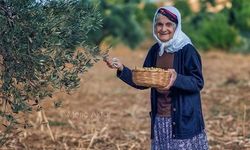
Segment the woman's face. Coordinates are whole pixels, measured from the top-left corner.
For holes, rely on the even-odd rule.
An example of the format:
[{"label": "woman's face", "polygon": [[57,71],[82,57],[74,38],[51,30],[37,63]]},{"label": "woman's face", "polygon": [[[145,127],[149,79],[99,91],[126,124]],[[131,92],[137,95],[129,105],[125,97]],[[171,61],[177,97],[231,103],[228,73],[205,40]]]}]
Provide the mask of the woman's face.
[{"label": "woman's face", "polygon": [[166,42],[170,40],[173,37],[176,27],[175,23],[174,23],[167,18],[167,17],[162,15],[158,15],[156,19],[155,30],[155,34],[157,35],[158,39],[162,41],[162,42]]}]

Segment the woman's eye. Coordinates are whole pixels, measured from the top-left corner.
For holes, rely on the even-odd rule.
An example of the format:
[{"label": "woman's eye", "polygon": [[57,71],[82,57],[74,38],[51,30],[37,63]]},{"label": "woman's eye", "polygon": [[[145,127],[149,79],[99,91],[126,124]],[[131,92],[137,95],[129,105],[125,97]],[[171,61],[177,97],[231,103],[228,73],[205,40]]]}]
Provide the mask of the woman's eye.
[{"label": "woman's eye", "polygon": [[163,26],[163,24],[161,23],[157,23],[157,26]]},{"label": "woman's eye", "polygon": [[168,27],[172,27],[173,25],[173,24],[169,22],[170,23],[166,23],[167,28]]}]

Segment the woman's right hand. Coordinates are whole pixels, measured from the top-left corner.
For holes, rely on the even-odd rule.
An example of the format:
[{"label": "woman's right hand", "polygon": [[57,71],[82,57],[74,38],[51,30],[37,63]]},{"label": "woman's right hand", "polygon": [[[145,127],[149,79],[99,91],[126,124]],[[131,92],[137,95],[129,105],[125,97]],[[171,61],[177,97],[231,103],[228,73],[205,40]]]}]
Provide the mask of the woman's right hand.
[{"label": "woman's right hand", "polygon": [[117,58],[112,58],[112,59],[108,57],[107,57],[102,60],[105,62],[106,62],[107,66],[112,69],[117,69],[121,71],[123,70],[123,65],[119,59]]}]

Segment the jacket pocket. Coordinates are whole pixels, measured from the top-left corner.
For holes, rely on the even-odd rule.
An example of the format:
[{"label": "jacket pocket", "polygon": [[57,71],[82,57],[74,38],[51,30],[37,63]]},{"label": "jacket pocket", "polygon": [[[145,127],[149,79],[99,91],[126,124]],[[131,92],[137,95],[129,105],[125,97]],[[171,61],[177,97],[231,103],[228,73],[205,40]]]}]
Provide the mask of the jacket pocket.
[{"label": "jacket pocket", "polygon": [[182,110],[182,116],[187,117],[192,117],[194,112],[194,108],[193,107],[189,107]]},{"label": "jacket pocket", "polygon": [[181,115],[182,121],[184,124],[188,124],[193,121],[194,117],[194,107],[192,102],[190,101],[186,101],[183,106],[183,110],[181,111]]}]

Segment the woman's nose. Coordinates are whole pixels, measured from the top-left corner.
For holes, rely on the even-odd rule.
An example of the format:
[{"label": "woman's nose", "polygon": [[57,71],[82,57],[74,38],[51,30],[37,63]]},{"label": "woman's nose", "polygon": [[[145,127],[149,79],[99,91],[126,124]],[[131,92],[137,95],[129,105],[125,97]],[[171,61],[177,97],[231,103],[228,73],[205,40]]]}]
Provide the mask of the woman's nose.
[{"label": "woman's nose", "polygon": [[167,28],[164,24],[162,27],[162,31],[164,32],[167,31]]}]

